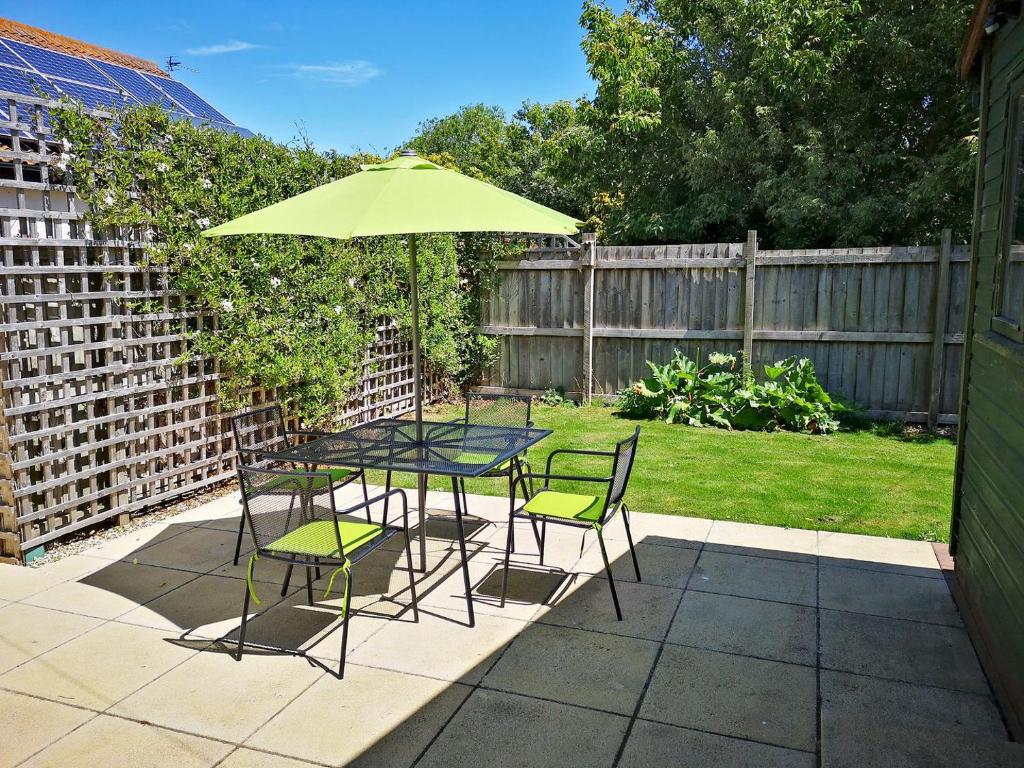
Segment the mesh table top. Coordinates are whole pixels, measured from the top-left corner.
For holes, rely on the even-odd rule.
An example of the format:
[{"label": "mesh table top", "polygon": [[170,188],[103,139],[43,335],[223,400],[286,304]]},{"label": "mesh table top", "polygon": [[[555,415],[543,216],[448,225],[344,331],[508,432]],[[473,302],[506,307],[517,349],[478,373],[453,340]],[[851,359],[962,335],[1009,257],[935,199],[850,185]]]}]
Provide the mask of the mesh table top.
[{"label": "mesh table top", "polygon": [[548,429],[427,421],[423,421],[423,441],[417,444],[415,421],[395,419],[382,419],[309,441],[281,451],[265,454],[265,458],[311,465],[355,467],[447,476],[475,477],[500,466],[550,434]]}]

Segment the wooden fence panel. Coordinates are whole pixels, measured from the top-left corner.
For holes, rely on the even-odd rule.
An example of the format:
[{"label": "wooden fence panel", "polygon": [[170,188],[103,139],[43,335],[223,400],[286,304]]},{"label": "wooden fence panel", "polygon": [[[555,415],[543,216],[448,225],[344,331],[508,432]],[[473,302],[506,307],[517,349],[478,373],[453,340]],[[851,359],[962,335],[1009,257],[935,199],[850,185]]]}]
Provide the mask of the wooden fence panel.
[{"label": "wooden fence panel", "polygon": [[[554,385],[585,398],[592,392],[609,396],[647,372],[646,360],[667,361],[676,348],[692,358],[715,351],[742,352],[747,341],[755,373],[767,363],[792,355],[811,357],[825,386],[878,416],[914,420],[956,421],[969,248],[946,242],[932,246],[758,251],[754,232],[749,243],[596,247],[592,268],[576,247],[559,251],[527,252],[521,260],[503,263],[482,323],[482,331],[502,336],[500,358],[485,374],[484,388],[536,391]],[[561,297],[579,294],[589,271],[593,269],[595,293],[592,321],[560,306]],[[586,331],[593,336],[593,376],[588,383],[579,363]]]},{"label": "wooden fence panel", "polygon": [[[217,360],[190,358],[179,364],[190,331],[212,327],[217,318],[190,310],[185,298],[171,287],[167,269],[145,265],[143,244],[127,232],[104,238],[89,230],[72,188],[51,177],[50,156],[60,151],[38,118],[32,123],[0,122],[0,213],[0,482],[0,560],[19,560],[23,551],[113,517],[122,517],[232,478],[235,460],[227,414],[221,411],[216,393],[220,372]],[[394,326],[383,326],[365,354],[360,386],[340,418],[351,423],[411,409],[413,397],[411,347]],[[276,392],[252,391],[253,405],[275,402]],[[46,102],[18,97],[24,115]],[[436,395],[442,382],[428,376],[426,396]],[[14,116],[19,114],[13,98],[0,93]]]}]

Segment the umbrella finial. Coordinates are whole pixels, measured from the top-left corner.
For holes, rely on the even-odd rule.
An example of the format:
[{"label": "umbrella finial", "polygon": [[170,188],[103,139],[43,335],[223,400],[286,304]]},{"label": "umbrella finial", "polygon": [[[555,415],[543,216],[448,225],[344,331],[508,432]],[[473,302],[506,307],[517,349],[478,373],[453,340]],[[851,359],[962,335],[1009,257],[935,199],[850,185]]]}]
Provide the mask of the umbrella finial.
[{"label": "umbrella finial", "polygon": [[400,156],[405,157],[416,157],[418,156],[415,150],[410,148],[405,148],[400,151]]}]

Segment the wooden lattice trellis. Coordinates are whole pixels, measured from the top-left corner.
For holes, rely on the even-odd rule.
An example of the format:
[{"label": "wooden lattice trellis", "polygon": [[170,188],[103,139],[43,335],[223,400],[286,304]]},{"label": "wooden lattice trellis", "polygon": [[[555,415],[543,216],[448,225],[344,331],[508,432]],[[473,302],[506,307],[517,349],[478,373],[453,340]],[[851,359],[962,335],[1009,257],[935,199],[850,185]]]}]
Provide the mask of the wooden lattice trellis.
[{"label": "wooden lattice trellis", "polygon": [[[0,103],[15,120],[0,120],[8,135],[0,136],[0,244],[3,266],[0,285],[0,560],[18,560],[23,551],[115,516],[127,515],[231,478],[235,464],[226,415],[219,409],[216,387],[220,374],[216,360],[191,358],[182,363],[188,332],[217,321],[214,317],[190,310],[184,297],[170,286],[166,268],[143,266],[143,247],[136,239],[93,239],[71,186],[64,185],[48,161],[58,150],[43,120],[44,101],[0,92]],[[348,421],[361,421],[412,408],[411,348],[393,326],[383,326],[366,354],[360,388],[341,416]],[[251,393],[254,405],[275,401],[275,392],[259,390]],[[436,377],[427,381],[426,394],[436,396],[442,383]],[[146,314],[132,312],[132,303],[146,301]]]}]

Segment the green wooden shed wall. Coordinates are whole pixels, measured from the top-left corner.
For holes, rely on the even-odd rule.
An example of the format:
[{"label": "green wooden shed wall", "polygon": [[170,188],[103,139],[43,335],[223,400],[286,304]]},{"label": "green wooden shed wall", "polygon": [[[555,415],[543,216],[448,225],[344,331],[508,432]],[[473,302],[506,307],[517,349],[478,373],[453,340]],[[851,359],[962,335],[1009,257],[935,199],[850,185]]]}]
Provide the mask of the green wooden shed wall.
[{"label": "green wooden shed wall", "polygon": [[[966,340],[951,548],[956,558],[955,595],[1015,738],[1024,740],[1024,342],[1000,320],[1001,254],[1011,240],[1011,211],[1024,189],[1015,179],[1024,161],[1020,140],[1024,125],[1024,21],[1014,16],[1012,4],[998,4],[980,0],[964,45],[960,72],[974,83],[979,100],[979,136],[968,321]],[[993,13],[1010,7],[1008,17],[994,19]],[[990,30],[995,19],[999,29]]]}]

